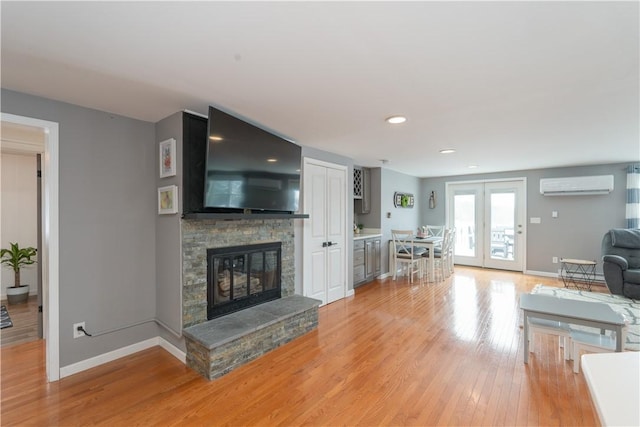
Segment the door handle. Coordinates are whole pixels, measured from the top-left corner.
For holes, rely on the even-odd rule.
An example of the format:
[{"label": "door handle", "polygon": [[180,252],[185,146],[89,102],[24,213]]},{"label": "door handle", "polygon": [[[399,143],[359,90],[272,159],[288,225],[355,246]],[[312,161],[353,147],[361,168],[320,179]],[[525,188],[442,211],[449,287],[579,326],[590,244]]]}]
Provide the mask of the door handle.
[{"label": "door handle", "polygon": [[330,242],[323,242],[322,245],[322,247],[326,247],[330,245],[328,243]]},{"label": "door handle", "polygon": [[328,245],[328,246],[337,245],[337,243],[329,241],[328,243],[327,241]]}]

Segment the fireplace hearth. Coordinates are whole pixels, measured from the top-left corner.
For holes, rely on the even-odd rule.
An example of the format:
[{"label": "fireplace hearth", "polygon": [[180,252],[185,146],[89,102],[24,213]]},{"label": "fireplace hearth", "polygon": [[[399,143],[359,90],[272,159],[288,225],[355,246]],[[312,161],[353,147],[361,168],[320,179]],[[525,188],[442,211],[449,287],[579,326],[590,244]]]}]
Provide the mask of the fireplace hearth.
[{"label": "fireplace hearth", "polygon": [[253,306],[281,298],[282,245],[280,241],[265,243],[207,249],[207,319],[209,320]]}]

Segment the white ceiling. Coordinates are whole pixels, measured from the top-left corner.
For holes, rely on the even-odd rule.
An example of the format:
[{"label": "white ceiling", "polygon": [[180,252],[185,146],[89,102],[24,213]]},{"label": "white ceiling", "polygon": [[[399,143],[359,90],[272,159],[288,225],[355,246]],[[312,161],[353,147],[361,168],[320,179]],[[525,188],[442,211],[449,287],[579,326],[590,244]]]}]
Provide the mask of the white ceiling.
[{"label": "white ceiling", "polygon": [[[640,160],[639,2],[188,2],[1,2],[2,87],[152,122],[184,109],[206,113],[208,104],[224,108],[302,144],[351,157],[358,165],[381,166],[381,159],[389,160],[385,167],[421,177],[634,161]],[[408,116],[407,124],[392,126],[383,120],[394,113]],[[453,147],[457,153],[442,156],[438,150]]]}]

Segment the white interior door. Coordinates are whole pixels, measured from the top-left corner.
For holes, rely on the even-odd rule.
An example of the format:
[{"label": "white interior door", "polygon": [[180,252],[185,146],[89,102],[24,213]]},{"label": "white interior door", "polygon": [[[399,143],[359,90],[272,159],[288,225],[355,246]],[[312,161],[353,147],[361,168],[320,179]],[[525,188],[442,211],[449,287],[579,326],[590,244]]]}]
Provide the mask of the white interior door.
[{"label": "white interior door", "polygon": [[456,229],[455,262],[459,264],[517,271],[524,271],[525,225],[526,212],[524,179],[504,181],[493,181],[466,183],[447,183],[447,224]]},{"label": "white interior door", "polygon": [[346,200],[346,168],[341,166],[304,158],[304,211],[311,217],[304,221],[304,257],[303,288],[305,296],[321,300],[325,304],[346,297]]},{"label": "white interior door", "polygon": [[326,229],[327,240],[328,244],[327,249],[327,280],[327,303],[333,302],[346,296],[346,217],[346,170],[327,168]]}]

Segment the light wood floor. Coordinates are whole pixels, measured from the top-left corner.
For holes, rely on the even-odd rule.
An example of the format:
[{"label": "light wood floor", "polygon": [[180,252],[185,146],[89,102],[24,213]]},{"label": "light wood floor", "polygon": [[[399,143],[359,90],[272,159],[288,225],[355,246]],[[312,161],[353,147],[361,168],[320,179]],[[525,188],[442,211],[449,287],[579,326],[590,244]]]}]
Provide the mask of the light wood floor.
[{"label": "light wood floor", "polygon": [[320,308],[318,329],[214,381],[204,380],[159,347],[154,348],[49,384],[44,381],[43,341],[1,348],[1,425],[100,425],[119,426],[142,425],[289,425],[386,425],[598,425],[583,375],[573,373],[571,364],[564,361],[555,339],[540,337],[528,365],[523,363],[520,311],[517,307],[518,296],[538,283],[561,286],[557,280],[505,272],[456,267],[456,275],[439,284],[418,283],[411,285],[405,280],[379,280],[355,289],[355,296]]},{"label": "light wood floor", "polygon": [[33,341],[39,339],[38,334],[37,321],[38,307],[37,296],[29,296],[28,302],[20,304],[9,305],[6,300],[2,300],[0,303],[6,306],[14,326],[0,330],[0,346],[19,344]]}]

